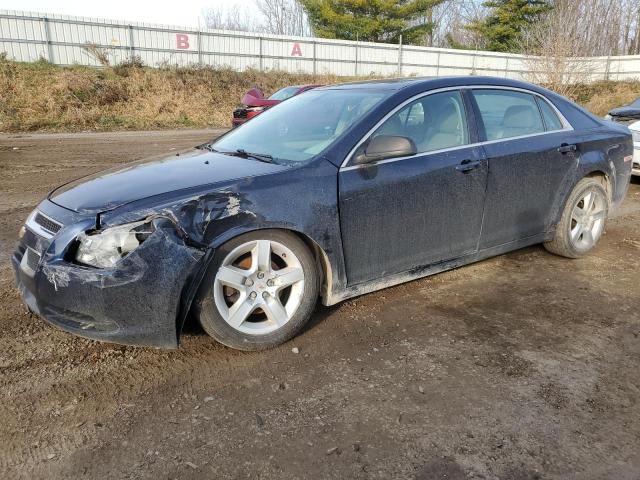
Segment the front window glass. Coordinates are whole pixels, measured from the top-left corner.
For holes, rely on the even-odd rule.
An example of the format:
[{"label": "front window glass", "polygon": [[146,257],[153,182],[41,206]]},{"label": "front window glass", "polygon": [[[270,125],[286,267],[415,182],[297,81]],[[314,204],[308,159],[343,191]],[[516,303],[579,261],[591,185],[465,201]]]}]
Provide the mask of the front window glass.
[{"label": "front window glass", "polygon": [[387,120],[376,130],[372,136],[387,135],[407,137],[414,141],[418,153],[450,148],[468,144],[468,138],[466,118],[463,102],[459,91],[448,91],[425,96],[405,106]]},{"label": "front window glass", "polygon": [[473,91],[484,124],[487,140],[496,140],[545,132],[541,115],[533,95],[520,92],[505,90],[485,90],[479,89]]},{"label": "front window glass", "polygon": [[268,98],[271,100],[276,100],[283,101],[295,95],[299,88],[300,87],[286,87],[277,91]]},{"label": "front window glass", "polygon": [[252,153],[270,155],[275,163],[284,163],[305,161],[320,153],[331,144],[343,133],[362,118],[389,94],[385,92],[359,89],[343,89],[329,90],[313,90],[292,98],[267,110],[240,127],[227,134],[211,146],[220,152],[235,152],[242,150]]}]

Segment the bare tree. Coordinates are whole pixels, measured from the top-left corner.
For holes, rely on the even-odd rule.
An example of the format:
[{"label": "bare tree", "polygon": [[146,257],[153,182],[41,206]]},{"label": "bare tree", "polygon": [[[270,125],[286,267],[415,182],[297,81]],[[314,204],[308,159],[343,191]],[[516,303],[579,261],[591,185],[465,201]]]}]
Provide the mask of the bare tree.
[{"label": "bare tree", "polygon": [[[640,53],[640,0],[551,0],[553,10],[548,14],[551,19],[547,26],[554,29],[550,34],[572,39],[571,44],[571,54],[575,56],[600,56],[634,54]],[[535,25],[533,29],[536,36],[539,32],[540,25]]]},{"label": "bare tree", "polygon": [[264,32],[264,26],[255,17],[250,10],[239,8],[236,4],[232,7],[228,8],[221,7],[213,8],[213,7],[205,9],[202,13],[204,18],[206,27],[212,29],[228,30],[252,32]]},{"label": "bare tree", "polygon": [[283,35],[306,36],[310,34],[310,30],[306,14],[301,4],[296,0],[255,0],[258,8],[264,17],[265,27],[265,31],[269,33]]},{"label": "bare tree", "polygon": [[430,43],[431,46],[446,48],[452,47],[457,48],[483,49],[485,45],[484,39],[475,33],[464,27],[470,23],[480,20],[486,16],[487,10],[483,0],[448,0],[434,8],[431,14],[435,25]]},{"label": "bare tree", "polygon": [[206,28],[266,33],[282,35],[307,36],[311,33],[306,14],[298,0],[254,0],[253,2],[257,9],[258,15],[256,10],[246,6],[242,8],[235,4],[225,7],[209,8],[203,11]]},{"label": "bare tree", "polygon": [[604,65],[597,65],[598,60],[592,58],[587,52],[596,51],[596,46],[588,43],[591,39],[591,32],[592,26],[585,26],[579,21],[566,21],[575,15],[576,4],[571,1],[560,0],[556,2],[553,10],[544,16],[542,20],[529,28],[524,34],[521,43],[521,50],[526,56],[522,59],[526,69],[525,78],[531,82],[545,85],[563,95],[571,96],[579,84],[584,83],[592,79],[592,71],[603,71]]}]

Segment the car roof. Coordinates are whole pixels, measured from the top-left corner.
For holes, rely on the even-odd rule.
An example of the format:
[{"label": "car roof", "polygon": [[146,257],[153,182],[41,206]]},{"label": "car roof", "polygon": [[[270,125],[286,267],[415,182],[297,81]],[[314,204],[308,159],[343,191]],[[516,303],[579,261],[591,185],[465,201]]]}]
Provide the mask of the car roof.
[{"label": "car roof", "polygon": [[287,88],[292,88],[301,89],[317,87],[324,86],[321,84],[303,84],[299,85],[293,85],[282,87],[282,89]]},{"label": "car roof", "polygon": [[515,88],[523,88],[543,93],[549,93],[545,89],[526,82],[498,77],[484,76],[471,76],[426,77],[415,77],[395,78],[350,82],[326,86],[320,88],[325,90],[332,89],[371,89],[393,91],[397,91],[412,87],[427,90],[439,88],[473,86],[479,85],[512,87]]}]

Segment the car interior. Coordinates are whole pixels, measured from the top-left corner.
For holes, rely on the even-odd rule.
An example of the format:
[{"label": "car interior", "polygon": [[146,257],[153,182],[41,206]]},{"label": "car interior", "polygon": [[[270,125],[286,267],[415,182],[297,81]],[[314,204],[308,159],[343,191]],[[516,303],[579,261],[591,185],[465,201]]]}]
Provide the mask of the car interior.
[{"label": "car interior", "polygon": [[463,105],[459,92],[444,92],[438,94],[428,95],[406,106],[387,120],[372,136],[387,135],[404,136],[410,138],[415,144],[419,153],[454,147],[468,143],[468,138]]}]

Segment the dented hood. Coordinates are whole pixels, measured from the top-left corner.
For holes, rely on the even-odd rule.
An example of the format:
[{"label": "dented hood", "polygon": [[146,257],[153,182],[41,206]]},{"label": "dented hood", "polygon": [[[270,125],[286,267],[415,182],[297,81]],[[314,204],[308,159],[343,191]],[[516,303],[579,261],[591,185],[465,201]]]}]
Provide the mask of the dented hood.
[{"label": "dented hood", "polygon": [[79,212],[103,212],[137,200],[184,189],[286,170],[286,166],[265,163],[254,160],[220,154],[206,150],[190,149],[190,150],[162,158],[156,158],[144,160],[82,178],[59,187],[49,194],[49,200],[65,208]]},{"label": "dented hood", "polygon": [[262,91],[256,88],[252,88],[242,97],[241,101],[245,106],[252,107],[269,107],[277,104],[281,102],[280,100],[271,100],[264,97]]}]

